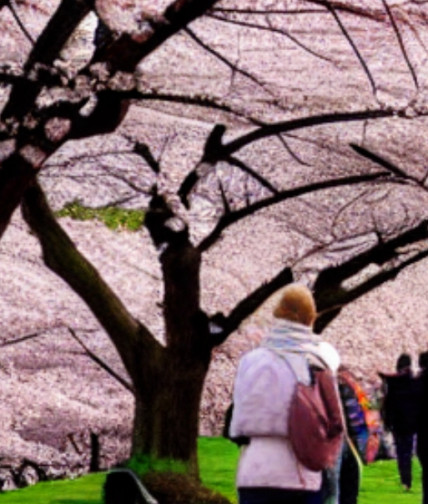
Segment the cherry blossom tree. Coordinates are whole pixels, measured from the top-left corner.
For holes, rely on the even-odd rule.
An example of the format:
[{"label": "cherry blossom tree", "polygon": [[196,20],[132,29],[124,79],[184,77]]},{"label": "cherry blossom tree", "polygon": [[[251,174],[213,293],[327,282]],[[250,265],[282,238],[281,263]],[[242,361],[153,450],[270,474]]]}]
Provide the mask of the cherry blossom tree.
[{"label": "cherry blossom tree", "polygon": [[[294,279],[303,278],[312,284],[320,312],[316,330],[321,331],[347,304],[394,277],[404,268],[427,256],[426,169],[420,161],[425,154],[419,131],[425,126],[424,61],[427,55],[422,24],[428,14],[423,2],[402,2],[398,5],[312,0],[288,1],[166,0],[162,1],[62,0],[56,6],[1,0],[0,13],[8,23],[14,17],[23,53],[1,59],[0,174],[0,236],[4,233],[15,210],[20,207],[28,226],[40,241],[46,266],[64,279],[85,302],[113,342],[128,373],[135,398],[132,455],[183,462],[190,475],[198,476],[196,446],[201,395],[213,350],[227,340],[245,320],[274,293]],[[161,343],[142,321],[136,319],[65,232],[54,211],[55,197],[52,180],[61,171],[61,177],[108,187],[110,204],[145,207],[144,225],[158,251],[163,283],[162,306],[165,330]],[[260,214],[272,214],[290,242],[275,270],[226,312],[213,310],[201,304],[201,273],[205,258],[228,236],[237,236],[242,225]],[[76,48],[82,24],[91,20],[89,51],[83,59]],[[388,81],[388,71],[378,64],[393,51],[400,80]],[[177,129],[161,128],[153,119],[153,109],[162,114],[175,114]],[[27,12],[46,6],[45,23],[33,28]],[[378,60],[370,36],[374,28],[385,36]],[[316,37],[321,25],[332,36],[328,43]],[[198,124],[197,135],[189,138],[192,121]],[[410,155],[407,150],[410,133],[414,135]],[[335,94],[326,101],[330,87]]]}]

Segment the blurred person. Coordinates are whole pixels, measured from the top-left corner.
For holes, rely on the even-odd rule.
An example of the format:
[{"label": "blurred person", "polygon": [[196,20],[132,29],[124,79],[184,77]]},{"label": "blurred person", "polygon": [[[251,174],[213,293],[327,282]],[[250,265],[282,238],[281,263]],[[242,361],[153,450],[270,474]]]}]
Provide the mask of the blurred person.
[{"label": "blurred person", "polygon": [[428,351],[420,353],[418,361],[420,370],[416,380],[418,387],[419,410],[417,428],[417,445],[416,452],[422,468],[422,489],[423,495],[422,504],[428,504]]},{"label": "blurred person", "polygon": [[262,341],[259,347],[246,353],[240,360],[234,384],[233,403],[229,434],[232,439],[245,440],[241,451],[236,480],[240,504],[321,504],[321,471],[311,471],[297,460],[288,433],[288,415],[291,401],[298,380],[309,385],[311,381],[309,364],[323,368],[338,369],[340,357],[334,347],[312,332],[312,327],[317,315],[314,299],[309,289],[299,284],[291,284],[283,290],[281,299],[273,312],[276,321]]},{"label": "blurred person", "polygon": [[389,375],[382,373],[378,373],[384,384],[384,400],[382,408],[382,413],[385,429],[390,431],[393,437],[396,451],[398,469],[400,480],[404,490],[409,491],[412,485],[412,457],[418,419],[418,399],[417,386],[411,368],[411,358],[408,354],[404,353],[398,357],[396,364],[396,373]]},{"label": "blurred person", "polygon": [[[339,480],[339,504],[357,504],[360,485],[362,468],[364,455],[369,433],[362,405],[360,403],[358,394],[356,390],[356,379],[349,369],[344,366],[340,366],[338,372],[338,380],[340,396],[342,403],[346,429],[346,434],[341,457],[341,462]],[[357,391],[361,394],[360,390]]]}]

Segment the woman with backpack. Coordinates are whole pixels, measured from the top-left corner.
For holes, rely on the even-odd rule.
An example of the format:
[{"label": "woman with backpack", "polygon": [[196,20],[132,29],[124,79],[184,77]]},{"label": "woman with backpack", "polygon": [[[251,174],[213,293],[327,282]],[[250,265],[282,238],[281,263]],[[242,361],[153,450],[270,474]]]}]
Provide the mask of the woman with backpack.
[{"label": "woman with backpack", "polygon": [[[234,386],[233,402],[234,406],[228,436],[233,439],[246,440],[247,444],[242,447],[237,474],[237,485],[240,504],[314,504],[322,501],[320,492],[322,472],[309,469],[298,460],[290,435],[288,422],[293,399],[298,382],[309,385],[311,381],[311,372],[308,364],[323,368],[338,369],[340,357],[334,347],[312,332],[312,326],[317,315],[314,300],[309,289],[299,284],[291,284],[284,289],[279,303],[273,312],[276,322],[263,340],[259,347],[245,354],[239,364]],[[338,403],[337,390],[333,389],[336,403]]]}]

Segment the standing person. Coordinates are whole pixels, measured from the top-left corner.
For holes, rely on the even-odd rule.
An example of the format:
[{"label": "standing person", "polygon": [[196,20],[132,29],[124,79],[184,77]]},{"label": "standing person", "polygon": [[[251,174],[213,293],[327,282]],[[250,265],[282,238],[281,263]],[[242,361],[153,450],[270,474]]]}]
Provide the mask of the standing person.
[{"label": "standing person", "polygon": [[248,444],[242,448],[237,474],[237,485],[240,504],[310,504],[320,502],[321,471],[311,471],[300,463],[297,459],[288,436],[288,414],[297,379],[309,385],[311,378],[308,362],[323,368],[326,362],[332,369],[339,366],[339,356],[334,347],[312,332],[312,326],[316,317],[315,302],[309,289],[299,284],[291,284],[284,289],[279,303],[273,312],[276,322],[259,347],[245,354],[239,364],[235,381],[233,400],[234,405],[229,432],[231,438],[247,438]]},{"label": "standing person", "polygon": [[347,433],[342,453],[339,482],[339,504],[357,504],[361,478],[362,464],[361,456],[364,452],[368,437],[368,428],[365,419],[363,409],[359,401],[355,387],[355,380],[349,369],[341,365],[338,372],[339,391],[342,403]]},{"label": "standing person", "polygon": [[410,490],[412,483],[412,460],[413,448],[418,418],[418,402],[417,397],[416,384],[412,374],[411,365],[411,357],[407,354],[403,353],[398,357],[396,365],[396,374],[390,376],[379,372],[379,376],[383,379],[385,388],[385,394],[383,408],[383,419],[385,428],[391,431],[393,436],[396,451],[398,468],[401,484],[406,491]]},{"label": "standing person", "polygon": [[428,504],[428,352],[424,352],[419,355],[419,362],[420,372],[416,380],[418,385],[419,411],[417,429],[417,455],[422,468],[422,480],[423,504]]}]

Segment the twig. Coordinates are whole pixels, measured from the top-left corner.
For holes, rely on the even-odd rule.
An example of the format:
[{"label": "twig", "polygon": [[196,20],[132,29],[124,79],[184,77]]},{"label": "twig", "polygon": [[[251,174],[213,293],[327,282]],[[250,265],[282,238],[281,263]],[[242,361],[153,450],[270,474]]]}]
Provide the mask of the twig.
[{"label": "twig", "polygon": [[382,0],[382,2],[390,20],[392,27],[394,31],[400,48],[407,65],[411,74],[413,81],[415,85],[416,89],[419,89],[419,84],[417,78],[417,76],[408,56],[407,52],[405,48],[403,39],[396,23],[391,10],[386,0]]},{"label": "twig", "polygon": [[346,39],[349,43],[353,51],[357,57],[362,67],[368,78],[371,85],[373,94],[375,95],[377,90],[375,82],[373,77],[365,61],[349,33],[342,22],[334,7],[328,1],[325,6],[331,13]]},{"label": "twig", "polygon": [[87,355],[99,366],[106,371],[126,389],[134,394],[135,392],[133,386],[129,383],[117,373],[107,364],[89,349],[81,339],[77,335],[71,327],[67,327],[71,335],[79,344],[84,350]]}]

